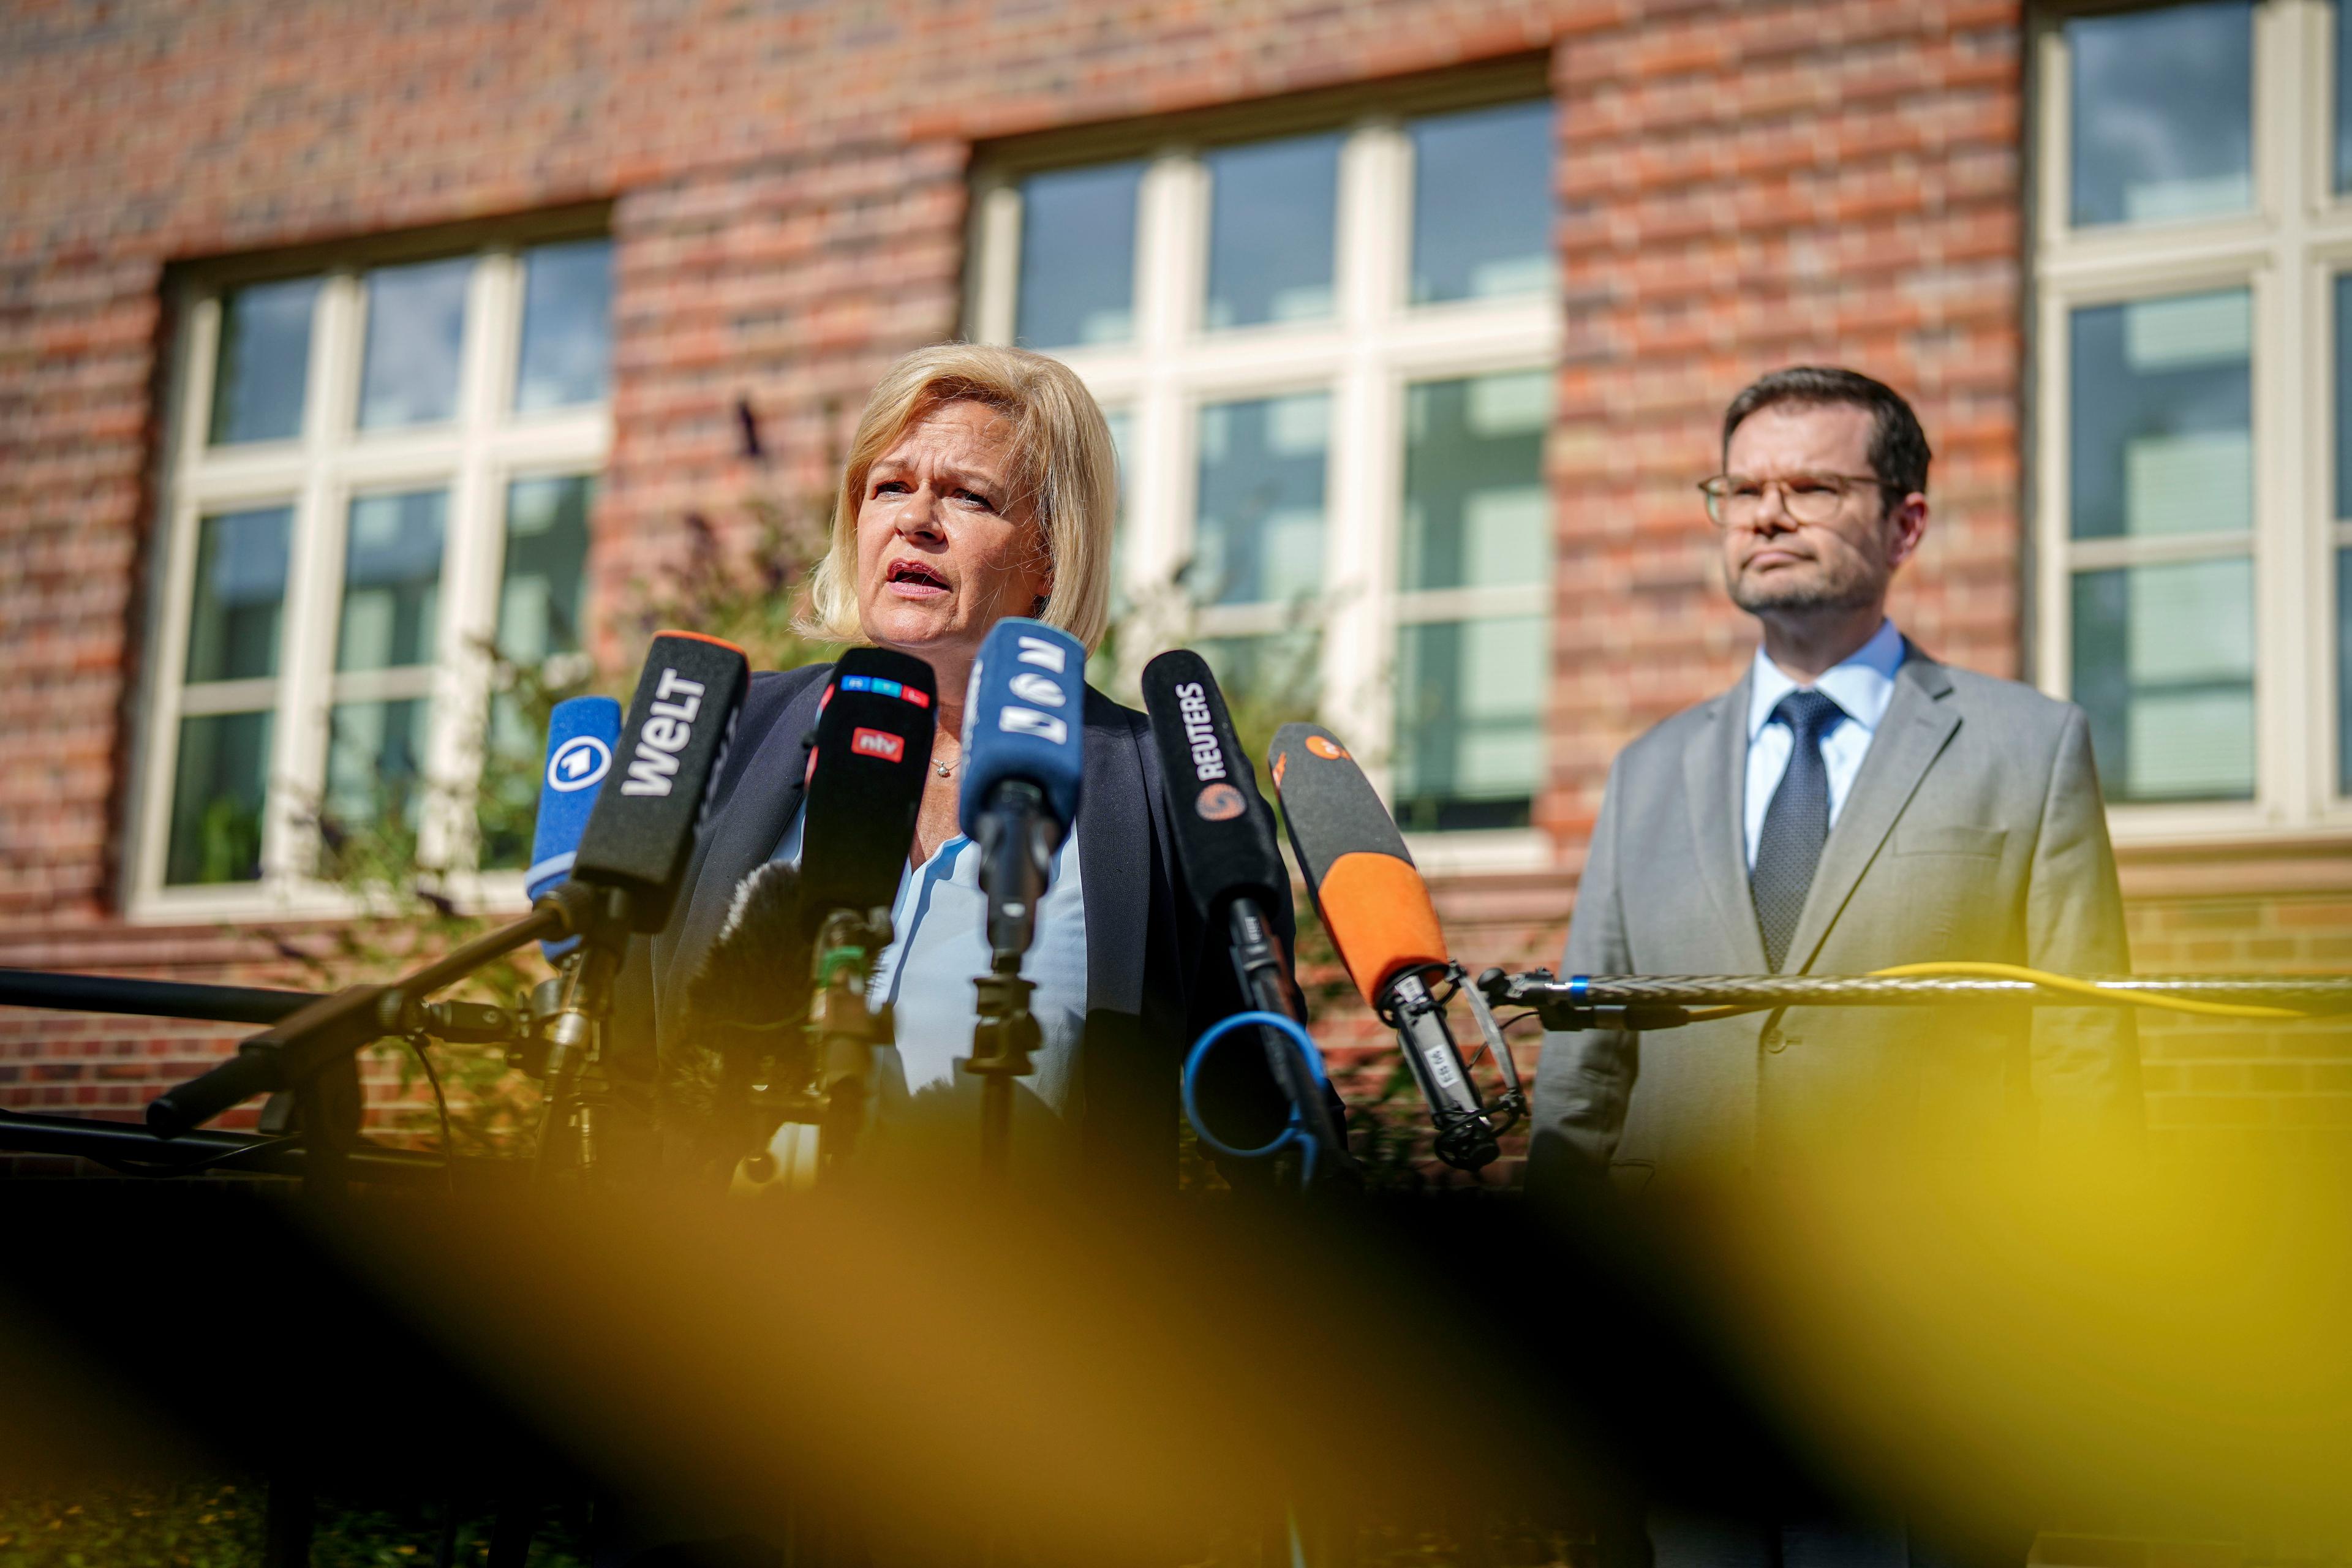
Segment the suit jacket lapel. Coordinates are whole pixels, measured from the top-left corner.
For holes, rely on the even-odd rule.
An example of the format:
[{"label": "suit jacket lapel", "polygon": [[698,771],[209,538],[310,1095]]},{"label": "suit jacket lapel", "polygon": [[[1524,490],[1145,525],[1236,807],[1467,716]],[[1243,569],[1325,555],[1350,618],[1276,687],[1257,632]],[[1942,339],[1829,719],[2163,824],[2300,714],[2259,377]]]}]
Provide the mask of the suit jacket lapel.
[{"label": "suit jacket lapel", "polygon": [[1150,899],[1150,849],[1152,826],[1138,738],[1122,710],[1089,687],[1085,695],[1084,757],[1085,784],[1075,827],[1082,868],[1090,1010],[1102,1007],[1134,1015],[1141,1011]]},{"label": "suit jacket lapel", "polygon": [[1742,811],[1747,747],[1746,722],[1751,678],[1745,675],[1732,689],[1716,700],[1706,723],[1697,729],[1685,752],[1685,796],[1703,879],[1735,957],[1732,969],[1759,974],[1767,971],[1766,957],[1748,883]]},{"label": "suit jacket lapel", "polygon": [[1898,668],[1894,694],[1822,853],[1783,967],[1785,973],[1802,973],[1811,963],[1835,921],[1926,773],[1960,723],[1958,710],[1946,700],[1953,687],[1943,668],[1906,641],[1905,662]]}]

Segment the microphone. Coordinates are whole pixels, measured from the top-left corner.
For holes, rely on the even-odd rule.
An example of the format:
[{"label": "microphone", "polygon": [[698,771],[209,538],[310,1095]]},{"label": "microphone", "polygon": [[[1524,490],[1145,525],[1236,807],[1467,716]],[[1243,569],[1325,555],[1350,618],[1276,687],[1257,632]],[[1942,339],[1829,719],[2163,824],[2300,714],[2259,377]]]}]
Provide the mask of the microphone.
[{"label": "microphone", "polygon": [[1084,759],[1083,721],[1085,649],[1070,634],[1034,619],[1008,616],[990,629],[973,666],[967,691],[962,739],[964,776],[959,798],[960,827],[978,847],[991,958],[990,973],[977,977],[973,1046],[963,1069],[982,1078],[981,1158],[983,1172],[993,1181],[1010,1169],[1011,1079],[1027,1075],[1043,1036],[1027,1005],[1034,985],[1019,971],[1034,936],[1037,904],[1046,890],[1054,857],[1078,809]]},{"label": "microphone", "polygon": [[[550,716],[548,741],[525,891],[533,903],[569,877],[589,816],[596,800],[595,787],[608,775],[623,729],[620,703],[609,697],[582,696],[556,704]],[[578,936],[541,942],[541,951],[550,963],[559,963],[579,948]]]},{"label": "microphone", "polygon": [[[1276,846],[1272,813],[1260,795],[1214,676],[1200,654],[1180,648],[1158,655],[1142,671],[1141,689],[1168,799],[1176,858],[1195,910],[1208,931],[1225,930],[1235,971],[1249,1007],[1304,1024],[1304,1008],[1288,978],[1279,936],[1266,910],[1287,905],[1291,883]],[[1286,1030],[1260,1029],[1272,1073],[1294,1109],[1292,1126],[1314,1142],[1326,1173],[1353,1168],[1323,1089],[1318,1057],[1308,1062]],[[1231,1143],[1195,1121],[1202,1137],[1223,1151]],[[1259,1151],[1230,1150],[1235,1154],[1269,1153],[1284,1141],[1278,1138]]]},{"label": "microphone", "polygon": [[891,908],[905,873],[933,743],[938,709],[935,678],[928,663],[887,648],[856,648],[843,655],[821,703],[805,783],[800,880],[810,940],[830,913],[845,910],[862,916]]},{"label": "microphone", "polygon": [[570,877],[617,894],[621,919],[628,930],[651,933],[666,924],[727,752],[749,682],[749,660],[740,647],[701,634],[672,630],[653,638],[612,763],[583,829]]},{"label": "microphone", "polygon": [[[1510,1054],[1484,1001],[1450,956],[1427,889],[1391,816],[1345,746],[1321,726],[1291,722],[1277,731],[1269,757],[1270,774],[1319,916],[1367,1003],[1394,1030],[1437,1127],[1437,1157],[1454,1168],[1475,1171],[1497,1157],[1497,1136],[1524,1114],[1524,1099]],[[1452,1037],[1444,1005],[1457,991],[1465,995],[1505,1082],[1506,1090],[1492,1111],[1483,1103]]]},{"label": "microphone", "polygon": [[997,967],[1017,973],[1019,960],[1034,940],[1035,907],[1045,889],[1053,858],[1078,808],[1083,765],[1084,647],[1067,632],[1027,617],[1006,617],[990,630],[971,674],[962,733],[964,775],[959,800],[960,826],[982,848],[981,884],[988,901],[988,938]]}]

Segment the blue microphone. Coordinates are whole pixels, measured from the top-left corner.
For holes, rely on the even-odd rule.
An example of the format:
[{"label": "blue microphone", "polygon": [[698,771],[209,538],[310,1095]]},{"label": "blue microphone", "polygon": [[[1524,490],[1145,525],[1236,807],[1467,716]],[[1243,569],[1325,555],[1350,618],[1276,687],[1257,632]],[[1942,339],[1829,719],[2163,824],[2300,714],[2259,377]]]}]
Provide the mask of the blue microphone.
[{"label": "blue microphone", "polygon": [[[610,771],[624,723],[620,703],[609,697],[585,696],[566,700],[552,710],[526,889],[533,902],[569,877],[601,784]],[[541,942],[542,951],[551,963],[558,962],[578,947],[578,936],[557,942]]]},{"label": "blue microphone", "polygon": [[1083,766],[1084,647],[1066,631],[1034,619],[1009,616],[992,628],[982,645],[968,686],[962,738],[964,775],[960,795],[960,826],[982,848],[981,884],[989,904],[988,935],[993,958],[1017,965],[1034,936],[1035,905],[1045,892],[1054,854],[1067,833],[1078,809]]}]

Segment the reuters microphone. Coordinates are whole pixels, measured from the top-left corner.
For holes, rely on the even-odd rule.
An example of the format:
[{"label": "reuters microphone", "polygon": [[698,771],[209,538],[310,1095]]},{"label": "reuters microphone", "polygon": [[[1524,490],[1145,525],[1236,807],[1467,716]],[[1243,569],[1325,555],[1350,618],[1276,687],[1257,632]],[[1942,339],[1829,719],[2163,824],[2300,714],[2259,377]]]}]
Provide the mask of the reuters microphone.
[{"label": "reuters microphone", "polygon": [[[1290,980],[1279,934],[1267,911],[1288,906],[1291,882],[1276,845],[1272,813],[1258,792],[1213,674],[1199,654],[1181,648],[1159,655],[1142,671],[1141,689],[1164,786],[1181,879],[1206,931],[1223,931],[1243,994],[1251,1008],[1303,1025],[1304,1009]],[[1316,1163],[1325,1176],[1356,1176],[1317,1061],[1310,1063],[1311,1042],[1294,1050],[1289,1032],[1269,1026],[1259,1029],[1269,1068],[1291,1106],[1297,1131],[1317,1144]],[[1196,1130],[1219,1148],[1247,1156],[1237,1138],[1196,1120]]]},{"label": "reuters microphone", "polygon": [[[1390,814],[1349,752],[1327,729],[1294,722],[1276,731],[1268,764],[1293,846],[1322,921],[1368,1005],[1394,1030],[1437,1129],[1435,1152],[1448,1165],[1475,1172],[1497,1157],[1497,1136],[1524,1112],[1523,1098],[1507,1047],[1477,991],[1464,987],[1462,970],[1451,958],[1427,889]],[[1452,1037],[1444,1005],[1457,991],[1465,996],[1507,1089],[1492,1110],[1483,1103]]]}]

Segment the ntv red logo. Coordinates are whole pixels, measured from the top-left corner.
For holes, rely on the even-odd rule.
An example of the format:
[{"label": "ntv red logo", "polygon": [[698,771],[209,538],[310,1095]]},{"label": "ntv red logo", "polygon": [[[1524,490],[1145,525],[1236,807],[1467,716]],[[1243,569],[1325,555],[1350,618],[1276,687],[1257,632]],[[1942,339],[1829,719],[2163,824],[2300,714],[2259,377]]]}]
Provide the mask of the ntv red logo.
[{"label": "ntv red logo", "polygon": [[875,757],[894,763],[903,762],[905,742],[901,736],[865,727],[858,727],[854,730],[850,748],[854,754]]}]

